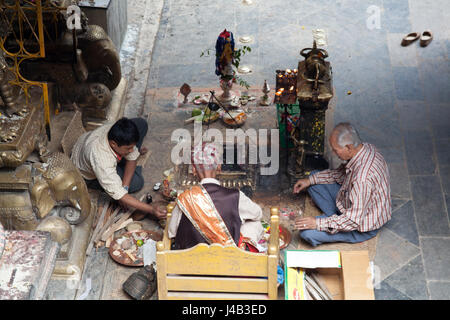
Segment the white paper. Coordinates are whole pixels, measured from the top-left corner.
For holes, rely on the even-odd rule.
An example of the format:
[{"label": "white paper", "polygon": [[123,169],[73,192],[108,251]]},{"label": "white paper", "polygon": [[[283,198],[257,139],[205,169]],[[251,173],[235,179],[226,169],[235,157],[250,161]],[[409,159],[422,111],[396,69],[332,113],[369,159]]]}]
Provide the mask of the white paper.
[{"label": "white paper", "polygon": [[339,251],[314,251],[292,250],[288,250],[286,253],[286,263],[287,267],[300,268],[340,268],[341,266],[340,254]]},{"label": "white paper", "polygon": [[151,265],[152,263],[156,263],[156,243],[155,241],[151,239],[147,239],[142,247],[143,249],[143,256],[144,266]]}]

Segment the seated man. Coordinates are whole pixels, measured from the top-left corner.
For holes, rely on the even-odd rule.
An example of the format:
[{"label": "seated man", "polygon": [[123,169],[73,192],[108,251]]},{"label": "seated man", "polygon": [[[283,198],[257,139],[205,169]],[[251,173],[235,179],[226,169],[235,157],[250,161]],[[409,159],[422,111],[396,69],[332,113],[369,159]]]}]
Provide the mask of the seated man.
[{"label": "seated man", "polygon": [[142,167],[137,165],[137,159],[141,153],[147,150],[137,150],[142,147],[143,140],[147,132],[148,128],[147,122],[143,119],[139,118],[133,119],[122,118],[114,124],[106,124],[92,131],[86,133],[79,137],[73,148],[71,159],[80,171],[87,184],[88,188],[98,189],[102,189],[112,198],[119,201],[122,206],[135,208],[143,212],[152,214],[158,218],[165,218],[166,212],[155,208],[148,204],[140,201],[129,194],[137,192],[142,189],[144,182],[142,175]]},{"label": "seated man", "polygon": [[175,249],[184,249],[192,247],[199,243],[218,243],[224,245],[235,245],[251,251],[257,252],[257,244],[264,232],[260,219],[262,218],[262,209],[239,190],[222,187],[215,178],[221,168],[221,156],[218,148],[211,144],[205,144],[194,149],[193,156],[193,172],[200,180],[200,184],[185,191],[177,197],[177,205],[174,209],[168,229],[168,238],[175,238]]},{"label": "seated man", "polygon": [[308,178],[298,180],[294,187],[294,194],[307,189],[314,202],[324,214],[317,217],[307,217],[296,220],[296,227],[300,232],[300,237],[314,246],[328,242],[346,242],[355,243],[364,241],[374,237],[382,226],[391,219],[391,204],[389,174],[387,165],[383,157],[372,144],[361,143],[358,133],[349,123],[340,123],[334,129],[329,137],[330,146],[340,159],[348,162],[335,170],[314,171]]}]

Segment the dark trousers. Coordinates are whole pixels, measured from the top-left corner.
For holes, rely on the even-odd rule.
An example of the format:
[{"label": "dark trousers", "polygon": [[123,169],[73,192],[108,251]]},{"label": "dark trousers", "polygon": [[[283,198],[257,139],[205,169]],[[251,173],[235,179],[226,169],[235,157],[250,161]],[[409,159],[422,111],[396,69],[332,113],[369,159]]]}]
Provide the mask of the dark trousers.
[{"label": "dark trousers", "polygon": [[[143,188],[144,184],[144,179],[142,173],[142,166],[137,166],[133,175],[130,183],[128,193],[135,193],[139,191]],[[139,133],[140,138],[136,145],[139,150],[142,146],[143,142],[148,130],[148,126],[147,121],[141,118],[134,118],[130,120],[137,126]],[[123,179],[125,170],[126,160],[124,157],[118,164],[116,170],[119,176]],[[88,188],[94,189],[103,190],[103,189],[97,179],[93,180],[85,180]]]}]

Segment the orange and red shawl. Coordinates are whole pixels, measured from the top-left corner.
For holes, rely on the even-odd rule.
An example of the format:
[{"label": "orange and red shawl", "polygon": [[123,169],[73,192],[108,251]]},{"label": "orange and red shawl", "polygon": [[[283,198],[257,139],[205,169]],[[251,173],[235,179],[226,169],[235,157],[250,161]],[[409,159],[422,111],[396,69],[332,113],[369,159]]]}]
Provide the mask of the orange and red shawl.
[{"label": "orange and red shawl", "polygon": [[214,243],[218,243],[222,245],[236,245],[222,218],[215,207],[213,202],[208,193],[203,186],[195,186],[179,195],[177,199],[177,204],[196,229],[204,238],[209,244]]}]

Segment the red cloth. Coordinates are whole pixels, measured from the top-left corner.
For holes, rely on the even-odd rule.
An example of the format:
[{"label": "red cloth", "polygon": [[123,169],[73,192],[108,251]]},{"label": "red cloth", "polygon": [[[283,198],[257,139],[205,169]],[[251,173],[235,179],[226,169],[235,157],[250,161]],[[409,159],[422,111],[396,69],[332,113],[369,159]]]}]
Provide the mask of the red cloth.
[{"label": "red cloth", "polygon": [[123,157],[118,154],[113,150],[113,151],[117,158],[119,162],[121,161]]},{"label": "red cloth", "polygon": [[230,32],[225,29],[222,33],[220,33],[219,37],[225,38],[229,38],[230,36]]}]

